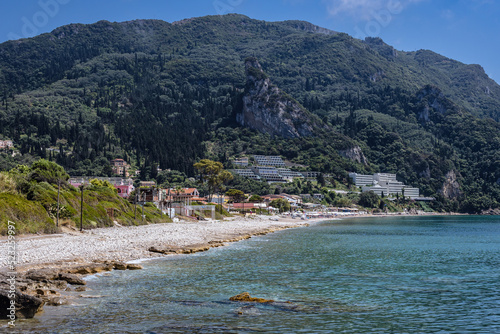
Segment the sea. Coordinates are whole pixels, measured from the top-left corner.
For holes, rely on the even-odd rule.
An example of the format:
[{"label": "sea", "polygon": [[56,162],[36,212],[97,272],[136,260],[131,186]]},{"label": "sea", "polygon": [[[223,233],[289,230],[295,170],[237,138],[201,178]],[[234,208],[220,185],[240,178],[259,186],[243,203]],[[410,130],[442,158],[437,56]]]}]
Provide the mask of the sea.
[{"label": "sea", "polygon": [[[431,216],[397,217],[353,218],[320,222],[307,227],[286,230],[246,240],[192,255],[177,255],[143,262],[144,270],[128,271],[114,271],[109,274],[92,276],[87,279],[88,289],[70,305],[45,308],[44,313],[34,319],[18,321],[14,332],[22,333],[327,333],[500,333],[500,216]],[[275,301],[270,303],[233,302],[228,298],[246,291],[252,296]]]}]

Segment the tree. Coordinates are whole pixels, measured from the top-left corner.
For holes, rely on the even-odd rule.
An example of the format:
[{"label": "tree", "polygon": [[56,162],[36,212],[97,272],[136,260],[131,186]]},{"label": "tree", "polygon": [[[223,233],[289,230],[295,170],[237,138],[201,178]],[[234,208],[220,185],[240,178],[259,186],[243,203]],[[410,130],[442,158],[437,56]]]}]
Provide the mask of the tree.
[{"label": "tree", "polygon": [[251,196],[248,201],[251,202],[255,203],[259,203],[262,202],[262,197],[258,195],[255,194]]},{"label": "tree", "polygon": [[372,191],[367,191],[369,192],[363,192],[360,196],[359,202],[358,202],[361,206],[369,208],[374,208],[378,207],[380,200],[379,196]]},{"label": "tree", "polygon": [[235,202],[241,202],[245,200],[246,199],[246,195],[241,190],[233,189],[229,189],[225,194],[226,196],[231,197],[231,201],[234,203]]},{"label": "tree", "polygon": [[177,200],[178,198],[179,200],[180,194],[183,190],[183,188],[179,185],[177,185],[174,190],[177,196]]},{"label": "tree", "polygon": [[287,200],[280,198],[278,199],[272,200],[269,205],[272,207],[276,208],[278,209],[280,213],[287,211],[288,211],[291,209],[291,205],[290,204]]},{"label": "tree", "polygon": [[317,181],[318,183],[321,187],[325,187],[326,185],[326,181],[323,173],[319,173],[317,177]]},{"label": "tree", "polygon": [[58,182],[63,182],[69,180],[69,175],[65,172],[64,168],[57,164],[53,162],[49,161],[45,159],[40,159],[32,164],[29,175],[29,180],[33,180],[39,182],[47,182],[53,184],[58,184]]},{"label": "tree", "polygon": [[90,184],[96,187],[104,187],[109,189],[115,192],[117,192],[116,188],[108,181],[107,180],[91,179],[90,182]]},{"label": "tree", "polygon": [[224,170],[222,162],[217,162],[207,159],[203,159],[193,165],[198,172],[200,176],[200,180],[202,183],[207,185],[208,193],[208,200],[211,201],[212,199],[212,195],[219,190],[221,190],[225,183],[233,178],[232,174],[225,170]]}]

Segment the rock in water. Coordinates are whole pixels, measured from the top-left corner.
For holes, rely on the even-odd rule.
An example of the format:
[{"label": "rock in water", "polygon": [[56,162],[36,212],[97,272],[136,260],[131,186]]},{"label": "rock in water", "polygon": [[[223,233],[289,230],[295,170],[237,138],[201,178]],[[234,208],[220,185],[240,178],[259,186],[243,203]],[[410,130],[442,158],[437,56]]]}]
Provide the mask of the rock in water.
[{"label": "rock in water", "polygon": [[130,270],[139,270],[144,268],[141,265],[137,264],[127,264],[127,269]]},{"label": "rock in water", "polygon": [[247,292],[245,292],[229,298],[230,301],[248,302],[267,303],[271,303],[275,301],[273,300],[269,300],[262,298],[251,297],[249,293]]}]

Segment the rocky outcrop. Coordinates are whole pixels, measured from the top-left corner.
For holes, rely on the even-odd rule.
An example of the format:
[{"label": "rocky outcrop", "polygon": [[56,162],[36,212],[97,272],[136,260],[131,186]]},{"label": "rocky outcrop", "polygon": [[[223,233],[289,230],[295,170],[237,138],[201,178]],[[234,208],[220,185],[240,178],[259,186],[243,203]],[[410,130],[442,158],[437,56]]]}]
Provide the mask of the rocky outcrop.
[{"label": "rocky outcrop", "polygon": [[86,282],[79,276],[75,274],[64,273],[60,273],[59,275],[59,279],[65,281],[70,284],[75,285],[86,285]]},{"label": "rocky outcrop", "polygon": [[108,262],[104,263],[94,263],[85,265],[69,267],[65,269],[65,272],[72,274],[77,274],[86,275],[98,273],[108,271],[115,269],[116,263],[118,262]]},{"label": "rocky outcrop", "polygon": [[498,209],[493,209],[483,210],[481,213],[481,215],[496,215],[494,216],[500,215],[500,209],[496,208]]},{"label": "rocky outcrop", "polygon": [[208,250],[211,248],[225,245],[222,243],[210,243],[208,244],[203,244],[191,245],[183,247],[175,247],[169,246],[155,247],[153,246],[149,248],[149,251],[152,252],[164,254],[191,254],[199,252],[203,252]]},{"label": "rocky outcrop", "polygon": [[277,136],[285,138],[293,138],[314,136],[321,126],[319,121],[315,120],[313,115],[308,112],[305,108],[277,87],[271,84],[270,80],[263,71],[261,66],[255,58],[250,57],[246,59],[245,64],[247,79],[246,93],[243,99],[243,108],[241,112],[236,115],[236,119],[239,124],[273,136]]},{"label": "rocky outcrop", "polygon": [[440,192],[445,198],[450,199],[456,199],[462,195],[462,193],[460,189],[460,185],[457,180],[457,176],[455,172],[456,171],[451,170],[446,174],[445,179],[445,180],[441,189]]},{"label": "rocky outcrop", "polygon": [[418,120],[425,124],[429,122],[434,121],[438,118],[443,117],[448,111],[455,110],[456,108],[452,101],[446,98],[440,89],[434,86],[429,85],[418,91],[417,98],[420,103],[418,107],[420,111],[418,113]]},{"label": "rocky outcrop", "polygon": [[[62,295],[63,291],[71,291],[67,284],[76,285],[75,291],[85,291],[84,285],[87,283],[83,278],[84,275],[93,274],[113,270],[113,269],[132,270],[142,269],[142,266],[138,264],[128,264],[121,262],[110,261],[110,262],[64,267],[52,268],[32,269],[24,273],[17,273],[15,279],[0,273],[0,316],[5,319],[10,313],[9,307],[13,296],[15,296],[15,308],[13,311],[16,319],[23,318],[30,318],[34,317],[36,313],[41,311],[44,305],[56,306],[67,304],[68,300]],[[16,281],[13,286],[10,282],[11,278]]]},{"label": "rocky outcrop", "polygon": [[229,298],[230,301],[247,302],[266,303],[272,303],[275,301],[262,298],[253,297],[252,298],[248,292],[244,292],[242,293],[237,295]]},{"label": "rocky outcrop", "polygon": [[[33,318],[37,312],[41,311],[44,304],[44,301],[40,298],[16,291],[15,293],[11,293],[7,290],[0,289],[0,317],[3,319],[10,319],[14,320],[20,318]],[[11,300],[15,300],[14,304],[11,304]],[[12,315],[12,318],[8,317]]]},{"label": "rocky outcrop", "polygon": [[398,58],[398,53],[396,49],[395,49],[391,46],[385,43],[381,38],[377,37],[366,37],[364,41],[365,45],[366,44],[372,49],[379,53],[379,55],[387,59],[388,60],[393,61],[397,56]]},{"label": "rocky outcrop", "polygon": [[130,270],[140,270],[144,268],[141,265],[137,264],[127,264],[127,269]]},{"label": "rocky outcrop", "polygon": [[368,162],[361,149],[359,146],[355,146],[344,150],[340,150],[339,153],[343,157],[361,164],[367,165],[369,163]]},{"label": "rocky outcrop", "polygon": [[43,281],[56,280],[59,276],[59,270],[50,268],[51,269],[43,269],[31,270],[27,272],[26,277],[28,279],[35,281]]}]

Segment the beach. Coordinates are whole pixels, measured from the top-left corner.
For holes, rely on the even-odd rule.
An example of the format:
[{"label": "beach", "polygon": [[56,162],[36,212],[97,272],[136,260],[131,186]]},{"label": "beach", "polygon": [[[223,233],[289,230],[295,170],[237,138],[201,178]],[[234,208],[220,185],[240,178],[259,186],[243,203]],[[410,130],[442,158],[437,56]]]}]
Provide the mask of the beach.
[{"label": "beach", "polygon": [[[48,235],[20,236],[16,238],[17,262],[17,270],[21,272],[29,269],[66,266],[108,261],[128,262],[135,260],[164,256],[158,252],[153,252],[149,249],[180,249],[192,247],[206,249],[217,246],[221,246],[225,243],[245,239],[255,235],[265,234],[287,228],[305,226],[312,222],[325,219],[312,219],[306,220],[287,218],[278,218],[272,221],[269,216],[256,216],[245,218],[240,217],[221,221],[182,221],[175,223],[156,224],[136,226],[118,226],[107,228],[100,228],[81,232],[68,230],[60,234]],[[4,238],[0,243],[0,252],[6,255],[8,244]],[[6,270],[7,258],[1,257],[0,269]]]}]

